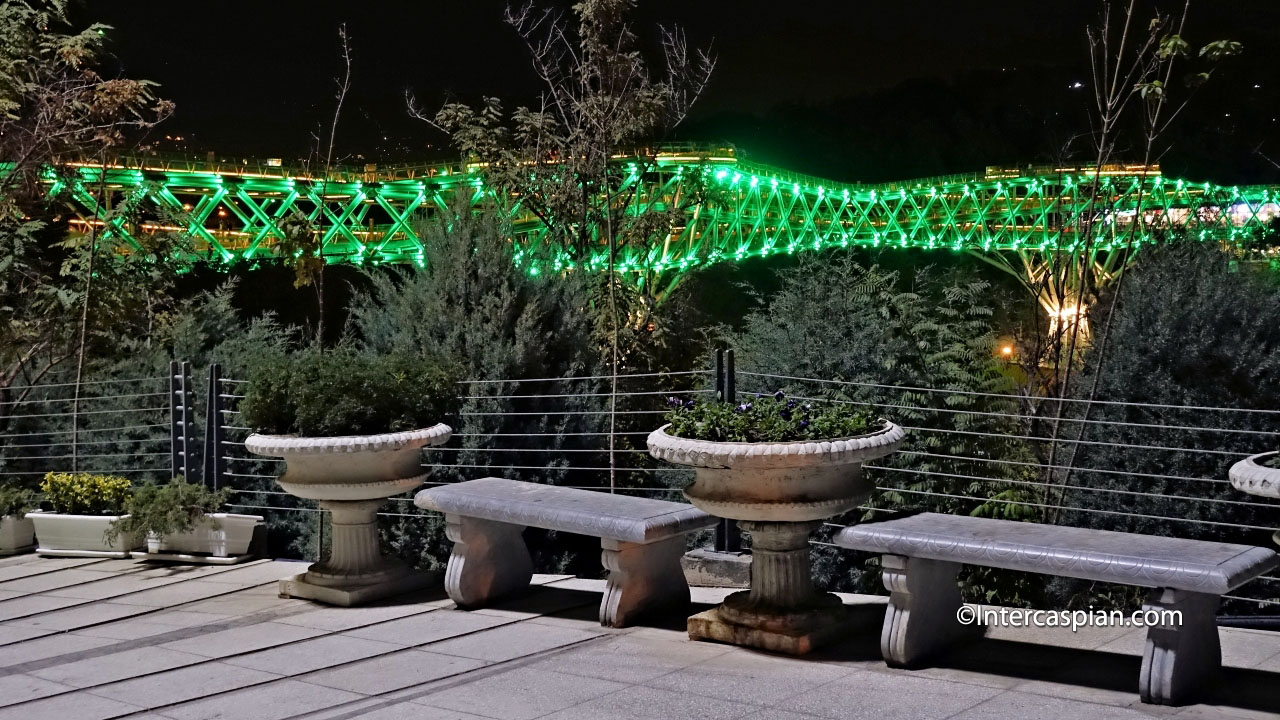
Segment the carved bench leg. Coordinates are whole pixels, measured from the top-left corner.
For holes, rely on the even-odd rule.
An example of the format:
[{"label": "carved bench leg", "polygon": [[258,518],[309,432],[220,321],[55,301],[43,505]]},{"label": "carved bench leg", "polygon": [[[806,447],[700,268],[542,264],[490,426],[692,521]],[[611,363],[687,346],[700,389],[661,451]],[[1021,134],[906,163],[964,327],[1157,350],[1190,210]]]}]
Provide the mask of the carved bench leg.
[{"label": "carved bench leg", "polygon": [[1186,703],[1208,682],[1214,678],[1221,665],[1221,650],[1215,615],[1220,599],[1216,595],[1158,588],[1153,590],[1144,606],[1144,610],[1181,611],[1181,625],[1175,621],[1149,626],[1142,661],[1139,688],[1142,701],[1147,703],[1171,705]]},{"label": "carved bench leg", "polygon": [[680,564],[686,546],[684,534],[648,544],[638,544],[602,539],[602,564],[609,572],[607,585],[599,612],[600,623],[605,626],[624,627],[646,612],[673,606],[686,607],[690,600],[690,592]]},{"label": "carved bench leg", "polygon": [[527,588],[532,574],[532,562],[521,534],[524,527],[517,525],[446,514],[446,535],[454,544],[446,569],[445,588],[450,598],[461,608],[480,607],[497,598]]},{"label": "carved bench leg", "polygon": [[881,635],[881,652],[887,664],[896,667],[911,667],[962,637],[971,634],[970,628],[958,622],[956,614],[962,603],[956,579],[962,564],[885,554],[882,558],[883,584],[891,592]]}]

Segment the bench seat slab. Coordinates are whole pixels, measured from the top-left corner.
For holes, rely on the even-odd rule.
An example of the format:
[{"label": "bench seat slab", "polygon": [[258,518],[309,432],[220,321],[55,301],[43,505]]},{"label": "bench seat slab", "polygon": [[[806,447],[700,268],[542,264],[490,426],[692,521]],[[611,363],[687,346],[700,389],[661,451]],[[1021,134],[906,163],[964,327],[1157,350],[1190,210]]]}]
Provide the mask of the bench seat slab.
[{"label": "bench seat slab", "polygon": [[716,525],[718,519],[683,503],[496,478],[484,478],[422,490],[414,499],[418,507],[450,514],[634,543],[648,543]]},{"label": "bench seat slab", "polygon": [[1277,566],[1280,556],[1268,549],[1252,546],[964,516],[926,513],[899,519],[857,525],[840,530],[833,543],[849,549],[1039,573],[1104,582],[1156,588],[1169,588],[1220,595]]}]

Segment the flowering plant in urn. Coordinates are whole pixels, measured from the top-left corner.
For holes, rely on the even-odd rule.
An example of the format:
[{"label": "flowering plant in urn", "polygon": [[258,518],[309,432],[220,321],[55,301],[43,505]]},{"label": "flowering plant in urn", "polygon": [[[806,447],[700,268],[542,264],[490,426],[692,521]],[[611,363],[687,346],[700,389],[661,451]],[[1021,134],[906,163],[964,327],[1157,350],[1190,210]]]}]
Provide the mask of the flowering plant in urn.
[{"label": "flowering plant in urn", "polygon": [[454,405],[453,376],[446,366],[429,359],[404,356],[370,356],[343,349],[328,352],[308,351],[275,365],[262,367],[252,376],[240,408],[244,422],[258,431],[246,439],[246,448],[257,454],[284,458],[287,468],[277,481],[289,494],[315,500],[332,514],[333,538],[329,557],[311,566],[306,573],[281,581],[281,594],[347,606],[421,587],[430,579],[412,572],[402,561],[380,555],[376,512],[385,499],[412,490],[425,480],[421,455],[422,448],[445,443],[453,430],[441,421],[451,415]]},{"label": "flowering plant in urn", "polygon": [[696,478],[683,492],[691,503],[710,514],[739,521],[752,538],[751,590],[730,595],[721,606],[689,619],[690,636],[801,654],[838,632],[847,617],[837,596],[815,591],[810,574],[808,537],[826,519],[854,509],[870,495],[874,486],[861,475],[862,462],[895,452],[905,436],[901,427],[848,404],[826,404],[790,398],[780,391],[771,395],[758,395],[738,405],[712,401],[674,404],[665,425],[649,435],[647,445],[653,457],[694,468]]}]

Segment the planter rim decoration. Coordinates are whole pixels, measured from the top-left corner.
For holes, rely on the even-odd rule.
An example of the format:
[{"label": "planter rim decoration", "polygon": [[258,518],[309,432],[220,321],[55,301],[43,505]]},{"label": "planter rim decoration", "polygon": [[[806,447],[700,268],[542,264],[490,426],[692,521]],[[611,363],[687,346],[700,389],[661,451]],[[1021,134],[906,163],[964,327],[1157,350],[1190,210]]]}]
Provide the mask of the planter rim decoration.
[{"label": "planter rim decoration", "polygon": [[874,486],[862,478],[860,463],[893,453],[905,438],[903,428],[891,422],[883,421],[882,427],[864,435],[815,441],[767,442],[720,442],[675,437],[667,433],[668,424],[652,432],[647,439],[650,454],[655,458],[694,467],[696,479],[684,491],[686,498],[704,512],[720,517],[745,521],[782,522],[803,522],[825,519],[853,509],[870,495]]},{"label": "planter rim decoration", "polygon": [[252,434],[245,440],[246,448],[255,454],[284,458],[287,471],[277,479],[284,490],[298,497],[323,501],[381,500],[411,490],[425,480],[419,452],[424,447],[443,444],[451,438],[452,428],[441,423],[424,429],[368,435],[322,437]]},{"label": "planter rim decoration", "polygon": [[287,467],[277,480],[282,489],[295,496],[319,501],[321,507],[331,512],[333,534],[329,556],[309,567],[306,573],[280,580],[281,596],[307,598],[342,606],[349,606],[423,587],[430,580],[425,574],[413,572],[403,561],[380,555],[376,512],[385,499],[416,488],[427,477],[421,462],[421,448],[447,443],[453,433],[450,426],[440,423],[424,429],[380,434],[326,437],[251,434],[246,440],[246,448],[255,454],[283,458]]},{"label": "planter rim decoration", "polygon": [[650,433],[647,440],[650,453],[653,457],[671,462],[695,467],[732,469],[745,468],[777,468],[843,465],[875,458],[893,452],[905,436],[903,428],[891,422],[884,421],[880,429],[862,435],[821,440],[806,440],[782,442],[733,442],[711,441],[677,437],[666,433],[669,423]]},{"label": "planter rim decoration", "polygon": [[1262,464],[1263,460],[1280,455],[1280,451],[1272,451],[1251,456],[1235,463],[1229,470],[1229,478],[1232,485],[1238,490],[1251,494],[1267,497],[1280,498],[1280,468],[1266,466]]},{"label": "planter rim decoration", "polygon": [[[1233,487],[1245,493],[1263,497],[1280,498],[1280,468],[1266,466],[1261,462],[1268,458],[1280,456],[1280,451],[1273,451],[1254,455],[1234,463],[1229,470],[1229,479]],[[1275,543],[1280,544],[1280,529],[1272,536]]]},{"label": "planter rim decoration", "polygon": [[396,450],[412,447],[418,448],[428,445],[438,445],[447,441],[453,430],[442,422],[427,428],[405,431],[367,435],[351,435],[322,437],[291,434],[279,435],[253,433],[246,439],[246,446],[250,451],[260,455],[285,457],[291,454],[354,453],[377,451]]}]

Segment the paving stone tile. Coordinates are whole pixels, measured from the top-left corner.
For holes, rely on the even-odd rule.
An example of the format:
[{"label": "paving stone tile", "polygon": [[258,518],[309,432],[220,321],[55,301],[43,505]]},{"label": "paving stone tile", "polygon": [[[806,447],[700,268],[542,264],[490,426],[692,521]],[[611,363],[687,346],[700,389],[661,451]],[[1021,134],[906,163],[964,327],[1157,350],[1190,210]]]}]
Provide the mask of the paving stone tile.
[{"label": "paving stone tile", "polygon": [[[251,594],[244,589],[232,593],[197,601],[185,606],[184,610],[207,613],[226,615],[235,617],[259,613],[265,611],[277,611],[292,607],[315,607],[315,605],[305,600],[279,598],[277,594]],[[222,585],[223,593],[234,586]],[[156,592],[163,592],[167,588]]]},{"label": "paving stone tile", "polygon": [[174,632],[183,628],[223,622],[232,618],[228,616],[202,613],[190,613],[178,611],[158,612],[151,608],[140,606],[124,606],[135,608],[140,616],[83,628],[75,630],[76,634],[124,640],[131,640]]},{"label": "paving stone tile", "polygon": [[246,566],[234,567],[223,572],[211,574],[204,579],[209,582],[260,585],[271,583],[280,579],[301,573],[306,571],[308,564],[300,562],[278,561],[274,561]]},{"label": "paving stone tile", "polygon": [[366,659],[331,669],[305,675],[299,679],[309,683],[368,695],[385,693],[419,685],[484,667],[487,662],[414,650],[402,650],[395,653]]},{"label": "paving stone tile", "polygon": [[342,631],[438,610],[435,606],[412,604],[410,605],[398,605],[348,608],[336,607],[324,607],[310,610],[275,620],[282,623],[331,631]]},{"label": "paving stone tile", "polygon": [[744,717],[740,720],[822,720],[817,716],[792,712],[780,711],[775,708],[771,708],[752,713]]},{"label": "paving stone tile", "polygon": [[0,676],[0,706],[6,706],[24,702],[43,697],[73,691],[74,687],[25,674],[15,674],[6,676]]},{"label": "paving stone tile", "polygon": [[0,602],[0,621],[9,621],[70,606],[83,604],[87,601],[81,599],[52,597],[41,595],[28,595]]},{"label": "paving stone tile", "polygon": [[146,616],[146,621],[158,624],[181,628],[203,625],[230,620],[235,616],[184,610],[163,610],[165,611],[154,612]]},{"label": "paving stone tile", "polygon": [[224,583],[213,583],[202,579],[177,582],[172,582],[162,586],[143,590],[114,598],[113,602],[151,607],[167,607],[216,598],[248,586],[237,586]]},{"label": "paving stone tile", "polygon": [[514,623],[431,644],[423,648],[429,651],[496,662],[504,661],[551,649],[589,640],[602,634],[566,628],[532,625],[524,623]]},{"label": "paving stone tile", "polygon": [[160,708],[279,679],[280,675],[253,669],[233,666],[220,662],[208,662],[201,664],[165,671],[137,678],[94,687],[90,690],[93,694],[149,708]]},{"label": "paving stone tile", "polygon": [[324,711],[308,716],[307,720],[348,720],[353,717],[362,720],[493,720],[485,717],[461,711],[436,708],[414,703],[382,697],[376,697],[363,700],[330,712]]},{"label": "paving stone tile", "polygon": [[676,642],[623,635],[605,640],[586,643],[539,661],[531,666],[541,669],[632,684],[643,683],[675,671],[722,656],[730,651],[730,646],[710,643]]},{"label": "paving stone tile", "polygon": [[305,715],[310,712],[361,699],[362,695],[292,680],[280,680],[269,684],[242,689],[162,709],[159,714],[175,720],[279,720]]},{"label": "paving stone tile", "polygon": [[109,654],[105,654],[31,671],[32,675],[48,680],[82,688],[132,678],[201,662],[206,658],[188,653],[178,652],[161,647],[142,647]]},{"label": "paving stone tile", "polygon": [[[857,672],[852,669],[795,659],[735,650],[646,681],[646,685],[682,693],[704,695],[732,701],[764,705],[777,704],[780,699],[796,695]],[[623,668],[628,663],[620,663]]]},{"label": "paving stone tile", "polygon": [[780,699],[772,704],[781,709],[834,718],[877,720],[926,720],[946,718],[1001,693],[1000,689],[969,685],[913,676],[905,671],[888,672],[856,671],[850,675],[790,697]]},{"label": "paving stone tile", "polygon": [[220,658],[232,655],[250,652],[310,638],[324,634],[319,630],[270,622],[262,622],[204,634],[163,644],[161,647],[194,654],[209,658]]},{"label": "paving stone tile", "polygon": [[9,623],[0,623],[0,647],[10,644],[45,636],[53,633],[55,631],[38,629],[20,625],[16,625]]},{"label": "paving stone tile", "polygon": [[[126,579],[130,575],[115,575],[79,569],[65,569],[54,572],[30,576],[0,583],[0,590],[13,590],[27,592],[47,592],[59,590],[67,591],[79,586],[95,588],[101,584]],[[76,597],[76,595],[64,595],[68,597]],[[89,595],[87,597],[92,598],[97,596]]]},{"label": "paving stone tile", "polygon": [[101,577],[97,582],[77,584],[48,591],[46,594],[59,597],[69,597],[93,600],[102,600],[164,587],[184,582],[182,578],[150,577],[136,573],[104,577],[103,573],[87,573]]},{"label": "paving stone tile", "polygon": [[639,720],[731,720],[744,717],[758,710],[758,706],[739,703],[697,695],[687,695],[644,686],[633,686],[571,707],[545,716],[546,720],[598,720],[602,718],[625,718]]},{"label": "paving stone tile", "polygon": [[542,615],[557,613],[580,606],[598,607],[602,597],[599,592],[585,592],[561,589],[557,586],[532,588],[527,593],[508,598],[490,607],[478,608],[469,612],[492,615],[520,620]]},{"label": "paving stone tile", "polygon": [[1150,720],[1152,713],[1132,708],[1116,707],[1011,691],[1007,691],[987,700],[953,716],[952,720],[1026,720],[1030,718],[1087,718],[1091,720]]},{"label": "paving stone tile", "polygon": [[73,634],[57,634],[38,638],[0,648],[0,667],[11,667],[68,655],[68,661],[75,661],[71,656],[90,650],[113,644],[117,642],[111,639],[90,637]]},{"label": "paving stone tile", "polygon": [[0,581],[7,581],[20,578],[55,572],[67,569],[90,565],[100,561],[96,559],[78,558],[73,559],[69,558],[39,558],[38,556],[31,555],[25,557],[22,561],[0,567]]},{"label": "paving stone tile", "polygon": [[70,607],[10,621],[9,625],[54,631],[70,631],[144,613],[146,609],[138,606],[107,602],[95,602]]},{"label": "paving stone tile", "polygon": [[462,611],[438,609],[434,611],[355,629],[342,633],[349,636],[408,646],[416,646],[483,630],[512,622],[506,618],[470,613]]},{"label": "paving stone tile", "polygon": [[331,635],[293,643],[244,655],[226,658],[223,662],[233,665],[293,676],[379,655],[389,654],[404,649],[398,645],[342,635]]},{"label": "paving stone tile", "polygon": [[141,710],[137,706],[98,696],[82,691],[40,699],[27,703],[0,708],[0,720],[102,720],[123,716]]},{"label": "paving stone tile", "polygon": [[24,591],[12,590],[6,590],[0,589],[0,601],[21,597],[32,593]]},{"label": "paving stone tile", "polygon": [[[519,668],[495,674],[413,700],[413,702],[444,709],[475,713],[502,720],[526,720],[538,717],[625,689],[627,685],[604,680],[567,675],[533,668]],[[600,714],[598,718],[623,716]]]},{"label": "paving stone tile", "polygon": [[1243,668],[1257,668],[1277,654],[1277,640],[1278,634],[1273,631],[1257,630],[1237,628],[1220,628],[1220,639],[1224,666]]}]

